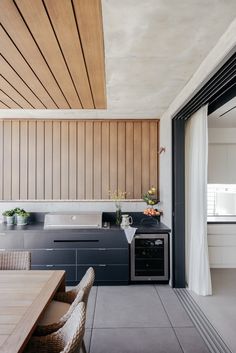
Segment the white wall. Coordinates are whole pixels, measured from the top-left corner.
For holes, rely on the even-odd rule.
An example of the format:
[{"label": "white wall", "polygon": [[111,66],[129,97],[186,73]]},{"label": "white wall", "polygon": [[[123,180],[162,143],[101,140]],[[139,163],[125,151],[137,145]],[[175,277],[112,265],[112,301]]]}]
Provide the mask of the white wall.
[{"label": "white wall", "polygon": [[208,182],[212,184],[236,184],[236,128],[209,128],[208,131],[209,139],[208,178]]}]

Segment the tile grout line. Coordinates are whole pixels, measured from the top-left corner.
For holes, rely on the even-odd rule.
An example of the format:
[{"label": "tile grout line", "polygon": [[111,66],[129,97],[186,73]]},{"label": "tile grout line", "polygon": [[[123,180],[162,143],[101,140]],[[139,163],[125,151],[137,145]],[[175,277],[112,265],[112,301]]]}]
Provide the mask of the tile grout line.
[{"label": "tile grout line", "polygon": [[92,338],[94,325],[95,315],[97,300],[98,290],[98,286],[96,286],[95,300],[93,314],[91,328],[91,333],[89,342],[89,346],[88,353],[90,353]]},{"label": "tile grout line", "polygon": [[163,302],[157,289],[157,285],[154,285],[154,288],[159,299],[162,305],[165,312],[170,323],[171,327],[178,342],[180,347],[181,351],[184,353],[184,350],[182,346],[175,330],[175,329],[172,324],[171,320],[169,316],[169,314],[168,314]]}]

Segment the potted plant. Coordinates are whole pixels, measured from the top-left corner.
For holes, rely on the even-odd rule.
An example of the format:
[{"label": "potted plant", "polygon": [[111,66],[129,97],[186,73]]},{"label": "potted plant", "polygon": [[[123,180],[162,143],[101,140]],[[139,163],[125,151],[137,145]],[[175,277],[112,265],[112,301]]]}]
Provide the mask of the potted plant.
[{"label": "potted plant", "polygon": [[15,214],[14,210],[6,210],[2,215],[4,216],[8,225],[13,225],[14,223],[14,214]]},{"label": "potted plant", "polygon": [[16,215],[16,219],[17,225],[26,225],[27,223],[28,218],[30,214],[23,209],[16,208],[14,211],[15,215]]}]

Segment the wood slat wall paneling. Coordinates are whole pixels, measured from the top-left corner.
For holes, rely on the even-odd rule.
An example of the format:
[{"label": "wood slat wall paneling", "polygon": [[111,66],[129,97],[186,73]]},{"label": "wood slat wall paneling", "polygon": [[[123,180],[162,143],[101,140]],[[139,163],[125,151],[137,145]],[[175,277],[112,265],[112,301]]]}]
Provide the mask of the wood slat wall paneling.
[{"label": "wood slat wall paneling", "polygon": [[5,121],[4,124],[4,153],[3,158],[4,164],[3,168],[4,172],[4,181],[3,186],[4,198],[7,199],[11,199],[12,197],[11,189],[12,177],[12,167],[11,169],[12,163],[12,147],[11,140],[12,142],[11,125],[11,121]]},{"label": "wood slat wall paneling", "polygon": [[102,197],[101,187],[102,183],[101,181],[102,179],[102,162],[101,164],[102,158],[102,147],[101,149],[102,143],[102,137],[101,133],[102,129],[102,123],[100,122],[94,122],[94,198],[97,199],[101,199]]},{"label": "wood slat wall paneling", "polygon": [[102,199],[108,199],[109,197],[110,183],[110,155],[109,157],[110,152],[109,148],[110,136],[110,126],[109,122],[102,122]]},{"label": "wood slat wall paneling", "polygon": [[86,184],[85,191],[85,198],[88,199],[93,199],[93,185],[94,171],[93,167],[94,163],[93,156],[94,156],[93,143],[94,139],[93,130],[93,122],[86,122],[85,137],[85,156],[86,154],[85,161],[85,186]]},{"label": "wood slat wall paneling", "polygon": [[69,135],[68,122],[66,121],[62,121],[61,124],[61,172],[60,170],[61,176],[61,199],[68,199],[69,197],[69,154],[68,156],[69,148]]},{"label": "wood slat wall paneling", "polygon": [[149,141],[150,135],[150,125],[148,122],[144,121],[143,123],[142,121],[142,194],[149,189],[150,185],[150,158],[150,139]]},{"label": "wood slat wall paneling", "polygon": [[85,122],[78,122],[77,125],[77,198],[80,199],[84,199],[85,197],[85,146]]},{"label": "wood slat wall paneling", "polygon": [[61,122],[59,121],[53,121],[53,179],[52,183],[53,187],[53,199],[60,199],[61,197],[61,157],[60,159],[61,153]]},{"label": "wood slat wall paneling", "polygon": [[75,123],[74,121],[69,123],[69,199],[76,199],[77,191],[77,177],[76,179],[77,173],[77,130],[76,121]]},{"label": "wood slat wall paneling", "polygon": [[20,199],[23,200],[27,200],[28,196],[28,122],[23,120],[20,124]]},{"label": "wood slat wall paneling", "polygon": [[11,150],[12,156],[12,199],[19,199],[20,197],[20,189],[19,187],[20,183],[19,176],[20,156],[19,152],[20,140],[20,125],[19,121],[12,121],[12,138],[11,142],[12,146],[12,152]]},{"label": "wood slat wall paneling", "polygon": [[118,170],[118,190],[125,191],[126,189],[126,162],[125,164],[126,158],[126,123],[124,122],[118,122]]},{"label": "wood slat wall paneling", "polygon": [[109,191],[121,190],[127,192],[127,199],[140,199],[150,186],[158,186],[158,165],[159,125],[158,121],[123,121],[119,120],[101,121],[92,120],[82,121],[46,121],[9,120],[0,122],[0,197],[4,200],[18,199],[25,200],[41,200],[110,199]]},{"label": "wood slat wall paneling", "polygon": [[[64,109],[71,108],[75,109],[80,108],[90,109],[101,108],[106,108],[105,85],[105,68],[103,34],[101,0],[33,0],[0,0],[0,33],[1,61],[5,61],[5,66],[1,66],[1,74],[5,81],[0,81],[0,89],[8,95],[11,100],[8,105],[4,99],[0,107],[1,109],[10,108],[15,109],[20,108],[29,109],[33,108]],[[17,106],[11,102],[16,102]],[[9,85],[6,86],[6,80]]]},{"label": "wood slat wall paneling", "polygon": [[134,176],[134,186],[133,184],[134,192],[134,198],[136,199],[140,198],[140,196],[142,193],[142,151],[141,147],[142,135],[142,127],[141,122],[136,122],[134,125],[134,172],[133,170]]},{"label": "wood slat wall paneling", "polygon": [[53,172],[52,168],[53,152],[53,138],[52,121],[45,121],[45,199],[52,199],[53,195],[52,190],[53,190],[52,179]]},{"label": "wood slat wall paneling", "polygon": [[[37,182],[36,175],[36,167],[37,157],[36,159],[37,153],[36,144],[37,138],[36,140],[37,122],[35,121],[29,121],[28,126],[29,151],[28,164],[28,198],[31,199],[36,199],[36,180]],[[50,168],[50,165],[46,167]]]}]

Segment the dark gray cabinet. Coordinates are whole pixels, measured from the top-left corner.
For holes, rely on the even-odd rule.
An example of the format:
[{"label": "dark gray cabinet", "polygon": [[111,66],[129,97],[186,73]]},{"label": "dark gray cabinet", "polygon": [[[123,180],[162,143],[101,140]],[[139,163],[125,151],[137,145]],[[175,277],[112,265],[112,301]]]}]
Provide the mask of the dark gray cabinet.
[{"label": "dark gray cabinet", "polygon": [[74,285],[81,279],[88,267],[92,266],[95,270],[97,284],[127,284],[129,280],[129,247],[123,230],[111,230],[107,229],[97,230],[63,230],[55,231],[40,229],[35,230],[30,228],[23,230],[5,230],[4,233],[0,233],[0,249],[24,249],[31,252],[32,260],[32,269],[51,269],[60,270],[62,269],[66,271],[66,279],[67,285]]}]

